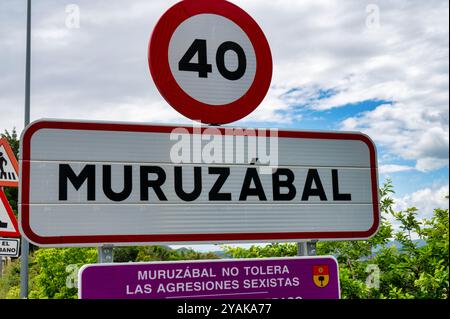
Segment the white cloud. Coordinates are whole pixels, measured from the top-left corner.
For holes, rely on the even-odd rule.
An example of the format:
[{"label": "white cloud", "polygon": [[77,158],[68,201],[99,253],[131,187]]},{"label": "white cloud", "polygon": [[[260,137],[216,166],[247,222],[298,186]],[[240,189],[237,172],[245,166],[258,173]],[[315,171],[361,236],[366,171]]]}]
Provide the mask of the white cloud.
[{"label": "white cloud", "polygon": [[[296,105],[317,110],[327,110],[349,104],[370,100],[391,101],[373,110],[343,121],[341,128],[345,130],[360,130],[368,134],[395,156],[403,159],[416,161],[415,169],[429,171],[448,165],[449,102],[448,95],[448,1],[421,2],[397,1],[377,1],[381,19],[379,28],[369,29],[365,27],[365,7],[370,2],[358,1],[332,2],[326,1],[310,2],[272,1],[273,8],[266,2],[251,5],[261,16],[274,52],[274,59],[278,62],[273,76],[277,87],[287,91],[293,88],[302,88],[282,98],[291,106]],[[329,89],[336,93],[329,97],[317,99],[320,89]],[[263,19],[272,11],[271,19]]]},{"label": "white cloud", "polygon": [[405,112],[409,105],[397,103],[393,105],[388,104],[380,106],[373,111],[365,113],[358,117],[349,118],[344,121],[342,127],[348,130],[362,130],[376,140],[380,145],[384,146],[391,152],[407,160],[417,160],[416,169],[424,172],[440,168],[448,165],[449,148],[448,123],[446,123],[439,118],[431,115],[432,109],[428,112],[424,109],[417,111],[420,108],[415,104],[409,104],[410,107],[416,107],[416,110],[411,110],[411,112]]},{"label": "white cloud", "polygon": [[399,211],[404,210],[411,207],[417,207],[419,215],[420,218],[431,217],[435,208],[448,209],[449,207],[449,199],[445,197],[449,195],[449,186],[447,185],[437,187],[433,187],[421,189],[413,193],[400,198],[395,198],[394,210]]},{"label": "white cloud", "polygon": [[381,2],[382,26],[378,33],[385,36],[379,41],[386,49],[384,54],[366,61],[367,70],[354,78],[356,82],[341,94],[322,104],[322,107],[330,107],[334,105],[342,105],[345,100],[361,100],[375,98],[392,101],[394,104],[384,104],[373,110],[345,120],[342,124],[342,129],[360,130],[370,135],[375,141],[403,159],[416,161],[416,169],[423,171],[431,171],[448,165],[449,149],[448,70],[448,13],[448,2],[433,2],[424,7],[418,2],[405,4],[403,11],[391,10],[385,2]]},{"label": "white cloud", "polygon": [[405,165],[390,164],[386,164],[384,165],[380,165],[379,168],[379,173],[382,174],[394,173],[399,172],[410,171],[416,169],[413,167]]},{"label": "white cloud", "polygon": [[428,157],[424,157],[426,158],[418,158],[416,166],[417,170],[424,172],[428,172],[434,170],[447,166],[449,162],[448,159],[443,159]]}]

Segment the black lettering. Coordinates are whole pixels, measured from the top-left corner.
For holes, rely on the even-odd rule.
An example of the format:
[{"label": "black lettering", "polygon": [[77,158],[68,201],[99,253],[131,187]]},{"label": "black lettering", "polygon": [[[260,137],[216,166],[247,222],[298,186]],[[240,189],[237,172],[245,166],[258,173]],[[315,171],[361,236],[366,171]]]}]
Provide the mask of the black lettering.
[{"label": "black lettering", "polygon": [[[319,196],[321,201],[327,201],[327,198],[319,175],[317,169],[309,169],[308,172],[305,184],[305,186],[301,201],[308,201],[310,196]],[[315,190],[312,188],[313,182],[316,186]]]},{"label": "black lettering", "polygon": [[339,182],[338,171],[337,169],[333,169],[332,172],[332,180],[333,196],[333,200],[336,201],[351,201],[352,199],[351,194],[340,194],[339,189]]},{"label": "black lettering", "polygon": [[[160,167],[156,166],[142,166],[140,169],[140,197],[141,201],[149,201],[149,193],[148,188],[152,188],[160,201],[167,201],[167,199],[161,188],[161,186],[165,183],[166,179],[166,174],[164,170]],[[156,180],[149,180],[148,177],[149,174],[156,174],[157,176]]]},{"label": "black lettering", "polygon": [[111,172],[112,168],[111,165],[103,165],[103,191],[106,197],[108,197],[110,200],[118,202],[123,201],[129,197],[131,193],[132,189],[132,166],[128,165],[124,166],[124,186],[122,191],[118,193],[112,190],[112,179]]},{"label": "black lettering", "polygon": [[[273,197],[274,201],[290,201],[294,199],[296,195],[296,189],[293,184],[295,177],[293,172],[289,169],[277,169],[275,173],[272,175],[273,193]],[[288,188],[288,193],[281,194],[281,192],[281,188]],[[287,180],[281,181],[280,179],[281,176],[285,176]]]},{"label": "black lettering", "polygon": [[175,174],[174,179],[175,187],[175,191],[178,197],[184,201],[190,202],[196,200],[200,196],[202,189],[202,176],[201,167],[194,167],[194,190],[190,193],[186,193],[183,189],[182,167],[175,167]]},{"label": "black lettering", "polygon": [[74,172],[69,164],[59,164],[59,201],[67,201],[68,193],[67,181],[69,180],[75,189],[78,191],[87,179],[87,201],[95,201],[95,165],[86,165],[83,169],[78,176]]},{"label": "black lettering", "polygon": [[[239,201],[246,201],[248,196],[258,196],[259,200],[264,201],[268,200],[267,199],[261,182],[259,176],[257,172],[257,168],[248,168],[246,173],[241,191],[239,199]],[[250,188],[252,182],[252,180],[255,186],[254,188]]]},{"label": "black lettering", "polygon": [[[195,39],[194,41],[180,61],[178,67],[180,71],[185,71],[198,72],[198,76],[201,78],[208,78],[208,73],[212,73],[212,65],[207,63],[207,44],[206,40],[200,39]],[[198,63],[191,62],[196,54],[198,57]]]},{"label": "black lettering", "polygon": [[231,201],[232,197],[231,193],[220,193],[220,191],[230,174],[230,168],[228,167],[209,167],[208,169],[208,173],[211,174],[218,174],[219,176],[211,189],[209,193],[209,200],[212,201]]},{"label": "black lettering", "polygon": [[[222,76],[227,79],[233,81],[238,80],[244,76],[246,71],[247,66],[247,62],[245,53],[243,49],[240,45],[232,41],[228,41],[221,44],[218,49],[216,55],[216,60],[217,68]],[[238,58],[238,66],[236,70],[232,71],[228,70],[225,64],[225,54],[229,51],[234,51]]]}]

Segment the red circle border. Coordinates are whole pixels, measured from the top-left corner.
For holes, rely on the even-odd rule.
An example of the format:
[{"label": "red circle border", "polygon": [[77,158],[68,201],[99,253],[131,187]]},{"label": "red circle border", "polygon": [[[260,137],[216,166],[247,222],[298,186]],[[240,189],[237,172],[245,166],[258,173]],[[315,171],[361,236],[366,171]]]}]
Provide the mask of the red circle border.
[{"label": "red circle border", "polygon": [[[151,36],[148,52],[149,68],[153,79],[159,91],[166,101],[177,111],[190,119],[210,124],[225,124],[240,120],[255,110],[264,99],[269,89],[272,77],[273,67],[272,57],[269,44],[263,32],[254,19],[241,8],[225,0],[183,0],[170,8],[158,21]],[[229,104],[223,105],[211,105],[200,102],[189,96],[178,84],[172,74],[168,61],[168,51],[171,38],[177,27],[187,19],[198,14],[216,14],[224,17],[236,23],[248,36],[255,50],[257,65],[254,81],[246,93],[239,99]]]}]

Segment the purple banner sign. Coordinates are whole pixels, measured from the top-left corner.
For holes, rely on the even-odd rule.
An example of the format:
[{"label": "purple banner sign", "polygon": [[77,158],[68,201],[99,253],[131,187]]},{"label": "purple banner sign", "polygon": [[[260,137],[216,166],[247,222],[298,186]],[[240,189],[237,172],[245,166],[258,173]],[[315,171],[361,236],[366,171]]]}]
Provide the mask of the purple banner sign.
[{"label": "purple banner sign", "polygon": [[86,265],[79,271],[79,298],[84,299],[186,299],[190,298],[211,299],[340,299],[340,291],[337,260],[332,257],[321,257],[272,258],[268,259],[239,259],[196,261],[111,264]]}]

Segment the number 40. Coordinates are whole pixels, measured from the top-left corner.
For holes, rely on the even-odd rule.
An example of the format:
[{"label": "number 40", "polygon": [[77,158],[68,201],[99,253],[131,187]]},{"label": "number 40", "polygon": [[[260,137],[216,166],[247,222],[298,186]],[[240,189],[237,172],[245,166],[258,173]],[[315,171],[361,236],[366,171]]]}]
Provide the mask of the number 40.
[{"label": "number 40", "polygon": [[[222,43],[217,50],[216,57],[216,63],[218,71],[224,78],[232,81],[236,81],[243,77],[246,71],[247,64],[245,52],[239,44],[231,41],[227,41]],[[179,71],[184,71],[197,72],[200,78],[208,78],[208,73],[212,73],[212,65],[207,62],[207,41],[202,39],[195,39],[195,40],[181,59],[178,65]],[[228,70],[225,64],[225,54],[229,51],[233,51],[237,54],[238,60],[238,66],[236,70]],[[198,63],[191,62],[196,54],[198,54]]]}]

